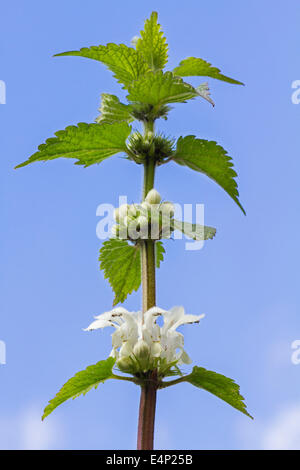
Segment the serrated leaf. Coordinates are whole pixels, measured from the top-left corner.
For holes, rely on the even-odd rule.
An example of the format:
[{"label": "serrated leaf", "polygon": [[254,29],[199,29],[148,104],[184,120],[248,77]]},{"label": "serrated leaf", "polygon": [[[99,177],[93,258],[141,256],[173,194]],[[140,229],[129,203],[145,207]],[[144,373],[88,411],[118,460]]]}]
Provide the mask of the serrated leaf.
[{"label": "serrated leaf", "polygon": [[34,162],[52,160],[58,158],[71,158],[78,159],[77,164],[88,166],[92,164],[99,163],[105,159],[117,153],[126,151],[126,140],[132,128],[127,123],[106,124],[92,124],[80,123],[76,126],[70,126],[63,130],[56,132],[55,137],[47,139],[45,143],[40,145],[37,152],[32,155],[28,160],[18,165],[16,168],[22,167]]},{"label": "serrated leaf", "polygon": [[121,44],[108,43],[107,45],[94,46],[87,48],[82,48],[77,51],[70,51],[57,54],[53,57],[64,56],[78,56],[88,58],[99,61],[106,65],[113,73],[118,82],[124,85],[125,89],[134,80],[143,75],[150,69],[140,53],[131,47]]},{"label": "serrated leaf", "polygon": [[139,289],[141,282],[141,262],[139,246],[137,245],[131,245],[125,240],[121,240],[116,238],[112,238],[104,242],[100,250],[100,254],[99,259],[100,263],[100,267],[104,272],[104,277],[109,280],[109,282],[115,294],[113,305],[124,302],[128,295]]},{"label": "serrated leaf", "polygon": [[138,39],[136,45],[136,50],[142,55],[144,59],[152,70],[163,69],[167,62],[168,58],[168,46],[166,42],[166,39],[163,34],[160,24],[157,23],[158,16],[157,12],[152,12],[149,20],[148,18],[145,22],[144,30],[141,31],[141,38]]},{"label": "serrated leaf", "polygon": [[135,103],[145,103],[154,106],[161,106],[170,103],[174,103],[185,102],[200,95],[193,86],[184,82],[181,78],[173,76],[172,72],[166,72],[158,71],[156,72],[151,72],[133,82],[128,88],[129,94],[127,97],[128,101]]},{"label": "serrated leaf", "polygon": [[[99,259],[100,263],[100,267],[104,272],[104,276],[109,282],[115,294],[113,305],[124,302],[129,294],[139,289],[141,282],[141,267],[140,246],[129,244],[126,240],[122,240],[117,238],[112,238],[104,242],[100,250],[100,254]],[[160,264],[163,260],[165,251],[161,242],[156,242],[156,267],[159,268]]]},{"label": "serrated leaf", "polygon": [[156,267],[159,268],[161,263],[164,259],[165,250],[161,241],[159,241],[155,243],[156,248]]},{"label": "serrated leaf", "polygon": [[42,421],[60,405],[67,400],[71,398],[75,398],[81,395],[85,395],[90,390],[97,387],[100,383],[112,377],[112,369],[116,360],[110,356],[107,360],[99,361],[97,364],[89,366],[86,369],[75,374],[75,376],[68,380],[63,386],[53,399],[50,400],[44,411],[42,418]]},{"label": "serrated leaf", "polygon": [[220,69],[216,68],[217,67],[212,67],[210,63],[200,58],[190,57],[181,61],[178,67],[176,67],[173,71],[174,74],[182,77],[193,76],[203,76],[210,77],[233,84],[245,85],[241,82],[226,76],[220,73]]},{"label": "serrated leaf", "polygon": [[199,241],[204,240],[213,239],[216,233],[216,229],[212,227],[200,225],[201,224],[193,224],[188,222],[184,222],[173,219],[172,224],[174,230],[179,230],[191,239]]},{"label": "serrated leaf", "polygon": [[245,214],[245,212],[238,198],[239,195],[235,178],[237,175],[233,169],[233,165],[231,157],[229,157],[226,151],[214,141],[208,141],[200,139],[197,139],[192,135],[184,137],[180,137],[177,142],[177,147],[173,160],[181,165],[185,165],[196,171],[203,173],[220,185],[232,198],[238,205]]},{"label": "serrated leaf", "polygon": [[112,124],[118,122],[125,122],[130,123],[135,119],[130,115],[131,109],[131,105],[126,105],[120,102],[117,96],[105,93],[102,93],[101,98],[101,105],[99,109],[101,115],[95,119],[97,123],[106,124]]},{"label": "serrated leaf", "polygon": [[212,371],[209,371],[204,368],[195,366],[193,369],[191,374],[187,375],[184,379],[196,387],[201,388],[213,394],[241,412],[253,419],[251,415],[247,411],[243,396],[240,393],[240,389],[239,385],[235,383],[235,381],[225,376]]}]

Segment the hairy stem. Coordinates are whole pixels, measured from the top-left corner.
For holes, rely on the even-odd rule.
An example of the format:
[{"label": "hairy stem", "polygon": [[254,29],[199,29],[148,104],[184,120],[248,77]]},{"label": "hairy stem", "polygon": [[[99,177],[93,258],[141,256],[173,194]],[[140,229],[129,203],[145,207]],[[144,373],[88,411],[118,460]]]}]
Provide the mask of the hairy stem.
[{"label": "hairy stem", "polygon": [[[152,371],[149,377],[141,387],[141,392],[139,414],[137,450],[152,450],[154,438],[154,427],[156,403],[157,383],[157,371]],[[155,262],[155,241],[149,239],[142,241],[141,246],[142,282],[142,299],[143,313],[152,307],[156,305]],[[143,201],[148,193],[154,186],[155,168],[155,162],[153,156],[149,155],[144,165]],[[150,132],[154,132],[154,122],[145,123],[145,136]]]}]

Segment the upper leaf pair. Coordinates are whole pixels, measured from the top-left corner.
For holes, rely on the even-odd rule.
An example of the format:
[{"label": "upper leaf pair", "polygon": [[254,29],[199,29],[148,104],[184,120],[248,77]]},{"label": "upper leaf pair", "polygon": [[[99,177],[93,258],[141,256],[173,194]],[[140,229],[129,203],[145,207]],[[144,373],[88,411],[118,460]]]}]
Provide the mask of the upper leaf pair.
[{"label": "upper leaf pair", "polygon": [[[91,124],[79,123],[78,127],[74,126],[69,126],[63,131],[56,132],[56,137],[47,139],[46,143],[39,146],[39,150],[26,161],[16,167],[21,167],[33,162],[50,160],[61,157],[68,158],[78,158],[77,164],[88,166],[100,162],[116,153],[128,151],[126,141],[132,128],[124,121],[110,124]],[[235,180],[236,173],[233,169],[232,161],[225,150],[215,142],[211,142],[201,139],[196,139],[193,135],[178,139],[175,153],[173,157],[173,161],[179,164],[188,166],[192,169],[203,173],[216,182],[227,192],[238,205],[245,212],[238,199],[238,195],[237,184]],[[113,115],[106,114],[106,120],[113,119]]]}]

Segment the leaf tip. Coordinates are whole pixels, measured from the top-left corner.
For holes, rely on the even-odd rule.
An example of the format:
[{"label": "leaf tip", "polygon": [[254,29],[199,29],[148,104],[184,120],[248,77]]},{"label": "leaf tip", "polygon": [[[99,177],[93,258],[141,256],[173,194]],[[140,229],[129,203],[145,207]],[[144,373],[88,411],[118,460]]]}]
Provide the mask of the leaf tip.
[{"label": "leaf tip", "polygon": [[22,163],[21,163],[15,166],[14,168],[15,170],[20,168],[26,165],[26,163],[24,162]]}]

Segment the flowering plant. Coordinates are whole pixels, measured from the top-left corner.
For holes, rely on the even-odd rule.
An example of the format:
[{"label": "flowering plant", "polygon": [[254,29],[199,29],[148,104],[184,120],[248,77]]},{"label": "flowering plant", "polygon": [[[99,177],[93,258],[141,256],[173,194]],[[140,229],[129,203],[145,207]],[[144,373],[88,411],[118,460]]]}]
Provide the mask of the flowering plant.
[{"label": "flowering plant", "polygon": [[[60,157],[77,159],[76,165],[88,166],[99,163],[116,153],[123,152],[128,160],[142,166],[144,171],[143,195],[140,204],[122,205],[114,212],[115,222],[111,238],[103,243],[100,253],[100,266],[111,285],[115,295],[113,307],[122,302],[142,284],[142,310],[137,312],[130,312],[122,307],[117,307],[96,317],[86,330],[94,330],[112,326],[115,330],[112,334],[112,350],[109,357],[78,373],[67,382],[45,408],[43,419],[66,400],[85,393],[108,379],[131,381],[141,387],[141,394],[138,430],[138,449],[153,449],[156,395],[158,390],[185,382],[212,393],[243,413],[249,416],[238,386],[234,381],[220,374],[195,366],[189,374],[184,374],[179,367],[192,362],[184,348],[184,335],[177,330],[181,325],[197,323],[205,316],[186,314],[183,307],[174,307],[168,310],[159,308],[156,303],[156,270],[163,260],[165,251],[161,241],[171,237],[175,230],[180,230],[193,240],[207,240],[215,237],[216,229],[202,225],[182,223],[174,218],[174,204],[167,201],[163,202],[160,195],[154,188],[155,173],[158,167],[171,161],[204,174],[220,185],[244,212],[240,202],[232,162],[226,151],[215,142],[196,138],[192,135],[181,137],[176,141],[156,132],[155,123],[160,118],[167,119],[171,104],[182,103],[195,98],[201,98],[214,106],[207,83],[194,87],[182,78],[190,76],[206,76],[232,84],[243,85],[239,81],[223,75],[219,69],[202,59],[193,57],[186,58],[173,71],[164,71],[168,57],[168,46],[157,20],[157,13],[153,11],[139,37],[135,37],[130,47],[111,43],[59,54],[59,56],[79,56],[102,62],[113,72],[114,76],[127,92],[127,103],[121,103],[117,96],[103,92],[100,111],[95,123],[80,123],[57,132],[56,137],[48,139],[30,158],[18,167],[34,162],[51,160]],[[137,120],[143,125],[143,133],[132,131],[130,123]]]}]

